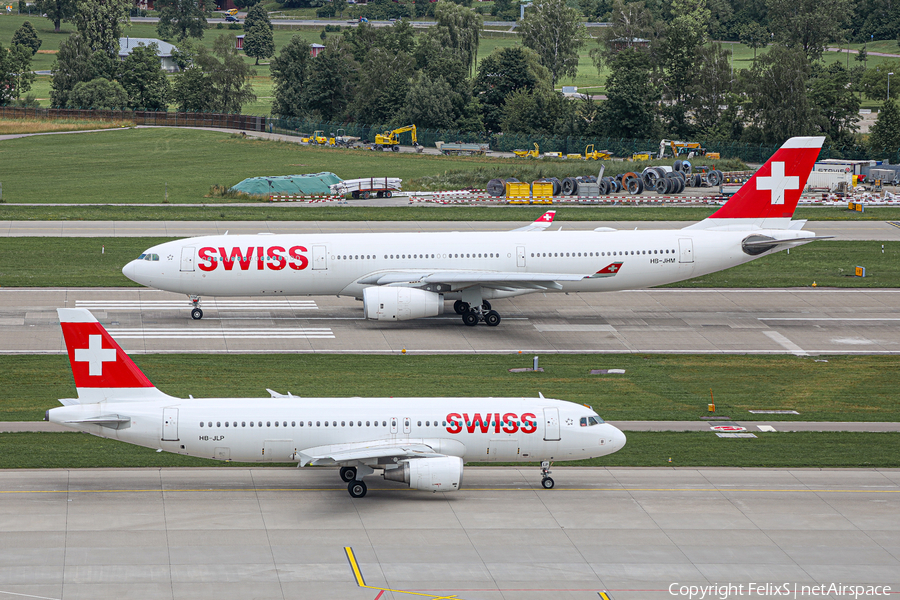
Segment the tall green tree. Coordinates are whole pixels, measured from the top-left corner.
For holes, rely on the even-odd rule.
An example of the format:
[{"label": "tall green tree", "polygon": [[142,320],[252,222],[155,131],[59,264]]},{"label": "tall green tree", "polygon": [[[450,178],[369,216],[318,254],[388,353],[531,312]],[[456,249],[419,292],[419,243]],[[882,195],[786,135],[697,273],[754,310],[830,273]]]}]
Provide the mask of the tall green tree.
[{"label": "tall green tree", "polygon": [[[733,128],[733,115],[723,112],[721,107],[728,106],[732,91],[731,68],[728,52],[719,43],[713,43],[698,49],[694,69],[694,80],[688,85],[687,96],[690,100],[690,112],[695,129],[704,139],[728,137],[728,132]],[[727,115],[728,120],[723,119]]]},{"label": "tall green tree", "polygon": [[482,106],[484,125],[490,131],[499,131],[503,114],[503,107],[508,96],[517,90],[552,89],[552,83],[549,71],[540,64],[540,60],[535,52],[523,46],[512,46],[497,49],[480,62],[474,82],[473,92]]},{"label": "tall green tree", "polygon": [[526,90],[522,89],[514,92],[507,97],[503,110],[502,128],[505,133],[536,133],[546,135],[555,135],[562,129],[561,124],[566,121],[572,109],[571,102],[563,97],[561,93],[547,89]]},{"label": "tall green tree", "polygon": [[87,109],[125,109],[128,104],[128,97],[122,86],[117,81],[110,81],[104,78],[98,78],[87,82],[79,82],[72,91],[70,105],[75,107]]},{"label": "tall green tree", "polygon": [[335,120],[343,116],[352,100],[358,65],[341,38],[334,37],[327,40],[326,47],[317,57],[311,60],[308,79],[304,94],[304,105],[325,120]]},{"label": "tall green tree", "polygon": [[888,73],[895,73],[892,76],[894,85],[890,88],[890,98],[897,98],[900,93],[900,85],[897,84],[900,79],[900,62],[895,62],[891,63],[887,63],[871,69],[867,69],[862,75],[859,83],[861,92],[870,100],[882,101],[887,99],[888,89],[887,90],[888,77]]},{"label": "tall green tree", "polygon": [[196,59],[196,64],[201,68],[208,79],[208,83],[211,94],[209,106],[212,111],[224,113],[240,113],[243,105],[256,99],[251,82],[253,71],[244,61],[236,49],[236,37],[232,34],[222,34],[214,40],[212,53],[205,47],[200,47]]},{"label": "tall green tree", "polygon": [[128,96],[128,106],[133,109],[158,111],[166,110],[171,90],[168,78],[161,69],[157,44],[153,43],[148,46],[141,44],[134,48],[131,52],[122,62],[120,72],[119,81]]},{"label": "tall green tree", "polygon": [[17,43],[10,47],[8,63],[12,69],[13,96],[18,100],[23,93],[27,93],[31,88],[36,76],[31,69],[31,62],[33,57],[32,48]]},{"label": "tall green tree", "polygon": [[358,122],[374,124],[398,124],[404,117],[403,111],[415,60],[406,52],[392,52],[383,48],[374,48],[367,56],[359,70],[359,77],[350,111]]},{"label": "tall green tree", "polygon": [[42,43],[33,26],[29,21],[25,21],[15,32],[12,39],[11,45],[21,45],[28,48],[31,52],[32,56],[36,54]]},{"label": "tall green tree", "polygon": [[420,127],[434,129],[453,129],[456,122],[457,116],[451,97],[452,87],[443,77],[439,76],[433,79],[428,73],[419,72],[409,89],[406,100],[406,111],[407,119]]},{"label": "tall green tree", "polygon": [[758,49],[766,47],[770,40],[771,35],[764,26],[757,22],[751,22],[742,26],[739,32],[739,41],[743,44],[753,49],[754,53],[754,62],[755,62]]},{"label": "tall green tree", "polygon": [[131,0],[77,0],[76,13],[73,19],[79,32],[88,46],[93,51],[102,51],[113,57],[117,56],[119,48],[119,40],[122,36],[122,29],[124,25],[130,22],[129,15],[132,5]]},{"label": "tall green tree", "polygon": [[828,43],[842,39],[845,28],[853,12],[851,0],[766,0],[769,20],[769,30],[774,33],[775,40],[786,46],[800,48],[810,61],[820,59]]},{"label": "tall green tree", "polygon": [[35,4],[38,11],[49,19],[54,25],[54,31],[59,34],[62,21],[69,21],[74,17],[76,10],[76,0],[36,0]]},{"label": "tall green tree", "polygon": [[271,61],[270,68],[271,76],[274,83],[274,97],[272,113],[284,117],[302,117],[305,111],[304,100],[304,93],[308,76],[310,47],[308,41],[296,35],[282,48],[281,52]]},{"label": "tall green tree", "polygon": [[879,112],[878,117],[870,132],[868,144],[872,152],[877,155],[872,158],[879,158],[878,153],[886,152],[891,153],[900,152],[900,112],[895,101],[891,99],[884,102]]},{"label": "tall green tree", "polygon": [[212,112],[214,108],[213,103],[215,90],[210,79],[199,66],[190,66],[174,77],[171,98],[180,112]]},{"label": "tall green tree", "polygon": [[748,142],[776,145],[793,136],[811,135],[815,130],[814,112],[808,97],[807,88],[811,67],[804,50],[799,47],[790,48],[775,44],[766,54],[759,57],[751,69],[741,72],[739,88],[748,100],[746,111],[747,126],[744,131],[744,140]]},{"label": "tall green tree", "polygon": [[446,0],[441,0],[435,4],[434,12],[436,21],[436,25],[430,28],[422,37],[425,43],[435,43],[462,62],[467,69],[474,68],[479,44],[479,34],[481,27],[481,18],[473,10]]},{"label": "tall green tree", "polygon": [[206,3],[199,0],[155,0],[154,8],[158,11],[159,20],[157,24],[157,31],[160,36],[165,39],[183,41],[188,38],[201,39],[208,24],[207,20],[211,13],[210,7],[212,3]]},{"label": "tall green tree", "polygon": [[601,29],[597,38],[598,47],[591,49],[590,54],[599,71],[603,70],[604,65],[610,64],[622,49],[633,49],[647,53],[654,53],[663,34],[663,24],[646,5],[643,1],[627,2],[623,0],[614,0],[610,16],[610,26]]},{"label": "tall green tree", "polygon": [[813,70],[814,77],[810,78],[808,94],[811,103],[816,111],[819,130],[828,137],[829,143],[836,145],[848,145],[856,143],[855,134],[858,128],[860,102],[851,81],[851,74],[841,63],[837,62],[824,67],[818,66]]},{"label": "tall green tree", "polygon": [[554,84],[562,77],[575,77],[578,69],[578,51],[585,43],[588,37],[580,13],[566,4],[565,0],[534,0],[532,7],[526,11],[525,19],[520,22],[518,28],[521,33],[523,45],[535,51],[540,58],[541,64],[548,69]]},{"label": "tall green tree", "polygon": [[244,40],[244,51],[246,55],[256,59],[255,65],[259,65],[259,58],[267,58],[275,54],[275,47],[272,26],[265,8],[261,3],[250,8],[244,26],[246,32]]},{"label": "tall green tree", "polygon": [[689,120],[688,110],[689,102],[689,90],[696,79],[695,64],[699,53],[708,41],[708,22],[711,16],[705,0],[673,0],[671,7],[674,16],[667,21],[660,66],[662,67],[661,88],[663,95],[663,110],[669,132],[681,136],[688,136],[692,134],[693,127]]},{"label": "tall green tree", "polygon": [[647,138],[654,137],[658,130],[656,114],[657,105],[660,95],[653,83],[651,58],[649,54],[636,48],[625,48],[615,55],[610,64],[611,71],[606,83],[607,99],[601,106],[598,121],[602,124],[604,135],[628,138]]},{"label": "tall green tree", "polygon": [[52,74],[50,94],[51,106],[62,108],[70,106],[69,99],[71,92],[79,82],[85,82],[94,79],[94,70],[91,63],[92,52],[81,33],[74,33],[61,42],[56,58],[51,70]]}]

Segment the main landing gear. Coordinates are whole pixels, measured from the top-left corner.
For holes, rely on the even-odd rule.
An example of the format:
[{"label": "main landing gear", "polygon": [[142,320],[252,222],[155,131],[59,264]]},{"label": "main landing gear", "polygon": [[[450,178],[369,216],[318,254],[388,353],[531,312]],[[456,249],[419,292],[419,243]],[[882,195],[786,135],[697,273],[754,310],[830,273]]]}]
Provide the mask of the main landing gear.
[{"label": "main landing gear", "polygon": [[551,472],[550,470],[551,462],[549,461],[542,461],[541,466],[541,471],[542,479],[541,484],[543,488],[548,489],[552,489],[555,484],[554,480],[549,476]]},{"label": "main landing gear", "polygon": [[200,305],[200,296],[190,295],[190,300],[193,307],[191,311],[191,315],[192,319],[196,320],[200,320],[203,316],[203,312],[199,305]]},{"label": "main landing gear", "polygon": [[357,466],[345,466],[340,468],[340,476],[342,480],[348,484],[347,487],[349,494],[354,498],[361,498],[365,496],[367,492],[367,486],[362,478],[375,472],[373,468],[364,464],[357,464]]},{"label": "main landing gear", "polygon": [[501,318],[498,312],[491,309],[491,304],[487,300],[483,300],[480,306],[471,307],[470,304],[461,300],[457,300],[454,304],[454,309],[456,313],[462,316],[463,323],[468,326],[476,326],[479,322],[483,322],[490,326],[495,326],[499,325]]}]

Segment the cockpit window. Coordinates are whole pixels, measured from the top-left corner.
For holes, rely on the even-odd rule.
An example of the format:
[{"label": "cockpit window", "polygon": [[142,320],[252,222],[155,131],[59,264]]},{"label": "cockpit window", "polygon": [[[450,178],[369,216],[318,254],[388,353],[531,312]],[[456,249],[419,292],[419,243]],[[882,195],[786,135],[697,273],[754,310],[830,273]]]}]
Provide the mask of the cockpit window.
[{"label": "cockpit window", "polygon": [[591,416],[590,418],[589,416],[590,425],[598,425],[604,423],[603,419],[598,416]]},{"label": "cockpit window", "polygon": [[154,261],[159,261],[159,255],[157,254],[152,254],[152,256],[151,260]]},{"label": "cockpit window", "polygon": [[142,253],[137,260],[144,260],[147,255],[143,253]]},{"label": "cockpit window", "polygon": [[141,255],[138,260],[151,261],[159,261],[159,255],[157,254],[151,254],[147,253]]},{"label": "cockpit window", "polygon": [[593,426],[598,425],[604,422],[600,417],[596,416],[589,417],[580,417],[580,426],[584,427],[587,426]]}]

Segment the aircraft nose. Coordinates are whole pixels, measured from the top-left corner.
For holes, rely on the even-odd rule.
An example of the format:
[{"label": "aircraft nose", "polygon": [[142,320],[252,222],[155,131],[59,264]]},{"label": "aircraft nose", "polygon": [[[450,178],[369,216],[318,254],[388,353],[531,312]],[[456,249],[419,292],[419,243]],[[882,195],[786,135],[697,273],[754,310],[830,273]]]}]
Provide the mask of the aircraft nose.
[{"label": "aircraft nose", "polygon": [[133,260],[128,263],[123,267],[122,272],[124,276],[133,281],[136,281],[135,276],[135,261]]},{"label": "aircraft nose", "polygon": [[614,452],[620,450],[625,446],[626,442],[626,436],[622,431],[617,428],[613,428],[614,430],[612,436],[612,444],[615,449]]}]

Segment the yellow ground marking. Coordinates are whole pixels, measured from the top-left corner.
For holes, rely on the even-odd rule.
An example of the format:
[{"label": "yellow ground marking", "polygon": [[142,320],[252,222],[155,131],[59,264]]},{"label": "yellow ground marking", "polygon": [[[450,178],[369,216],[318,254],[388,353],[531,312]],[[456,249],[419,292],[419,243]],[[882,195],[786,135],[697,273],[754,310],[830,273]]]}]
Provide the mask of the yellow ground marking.
[{"label": "yellow ground marking", "polygon": [[369,589],[400,594],[405,594],[429,598],[436,600],[445,600],[458,599],[458,595],[436,595],[418,592],[407,591],[368,585],[366,584],[352,549],[352,547],[344,547],[345,552],[359,587]]},{"label": "yellow ground marking", "polygon": [[605,591],[602,591],[598,592],[599,597],[603,600],[610,600],[609,596],[608,595]]}]

